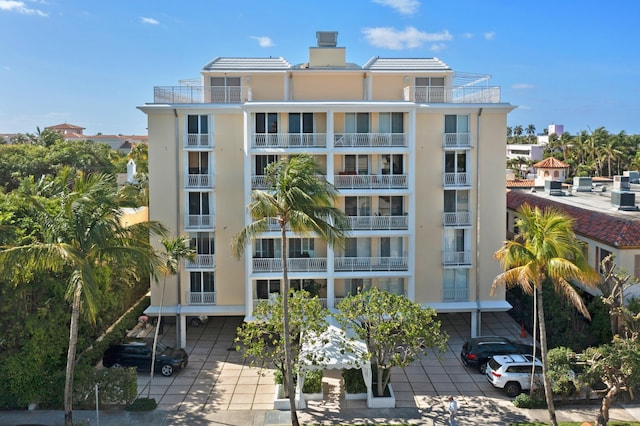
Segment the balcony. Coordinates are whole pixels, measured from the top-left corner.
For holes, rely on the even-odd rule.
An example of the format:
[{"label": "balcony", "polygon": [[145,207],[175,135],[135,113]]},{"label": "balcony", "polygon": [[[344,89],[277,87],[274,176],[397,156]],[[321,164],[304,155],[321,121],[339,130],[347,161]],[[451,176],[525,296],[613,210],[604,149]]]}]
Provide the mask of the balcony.
[{"label": "balcony", "polygon": [[468,287],[463,287],[461,288],[443,288],[443,301],[468,301]]},{"label": "balcony", "polygon": [[185,175],[185,189],[212,189],[214,186],[214,179],[213,175],[209,174],[195,174],[189,173]]},{"label": "balcony", "polygon": [[471,148],[471,137],[470,133],[444,133],[443,136],[443,146],[445,149],[450,148]]},{"label": "balcony", "polygon": [[352,230],[408,230],[408,216],[404,216],[352,216],[348,218]]},{"label": "balcony", "polygon": [[187,298],[191,305],[216,305],[216,292],[187,292]]},{"label": "balcony", "polygon": [[251,88],[247,87],[229,86],[156,86],[154,89],[154,104],[191,104],[214,103],[243,103],[252,100],[252,93]]},{"label": "balcony", "polygon": [[314,148],[326,148],[326,133],[255,133],[251,135],[251,148],[299,148],[303,149]]},{"label": "balcony", "polygon": [[406,133],[343,133],[334,135],[334,146],[338,148],[341,147],[364,147],[368,148],[373,147],[406,147],[408,144],[408,138]]},{"label": "balcony", "polygon": [[[254,190],[266,190],[268,189],[265,175],[252,175],[251,178],[251,189]],[[317,178],[322,180],[326,179],[325,175],[316,175]]]},{"label": "balcony", "polygon": [[213,229],[214,227],[215,216],[210,214],[205,215],[185,215],[185,228],[190,229]]},{"label": "balcony", "polygon": [[[288,258],[288,272],[327,272],[327,258],[313,257],[311,258]],[[254,273],[275,272],[282,272],[282,258],[253,258],[252,262]]]},{"label": "balcony", "polygon": [[442,255],[442,261],[443,265],[448,266],[456,266],[471,265],[471,251],[444,251]]},{"label": "balcony", "polygon": [[485,103],[500,103],[501,91],[500,86],[481,86],[466,85],[462,86],[442,87],[444,86],[409,86],[404,88],[403,96],[403,100],[411,102],[428,103],[468,103],[472,104]]},{"label": "balcony", "polygon": [[467,172],[445,172],[443,176],[443,181],[444,187],[467,187],[471,186],[471,173]]},{"label": "balcony", "polygon": [[188,133],[185,139],[184,148],[188,150],[196,150],[209,149],[213,148],[213,135],[208,133],[205,134],[201,133]]},{"label": "balcony", "polygon": [[336,188],[341,189],[408,189],[408,175],[365,175],[347,174],[350,172],[343,172],[334,176],[334,184]]},{"label": "balcony", "polygon": [[408,257],[336,257],[334,268],[336,272],[342,272],[363,271],[367,272],[386,271],[408,271]]},{"label": "balcony", "polygon": [[443,222],[444,226],[471,226],[471,211],[457,211],[455,212],[444,212],[443,217]]},{"label": "balcony", "polygon": [[185,269],[215,269],[216,265],[215,260],[215,255],[211,254],[197,254],[195,258],[192,260],[185,259]]}]

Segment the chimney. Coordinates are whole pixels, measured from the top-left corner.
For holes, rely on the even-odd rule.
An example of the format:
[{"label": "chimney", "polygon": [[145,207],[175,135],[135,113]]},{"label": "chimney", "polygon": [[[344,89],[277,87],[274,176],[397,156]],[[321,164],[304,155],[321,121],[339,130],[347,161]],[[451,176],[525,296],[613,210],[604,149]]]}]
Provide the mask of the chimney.
[{"label": "chimney", "polygon": [[322,31],[316,31],[317,47],[310,47],[309,52],[309,67],[346,67],[346,49],[343,47],[337,47],[337,40],[338,32]]}]

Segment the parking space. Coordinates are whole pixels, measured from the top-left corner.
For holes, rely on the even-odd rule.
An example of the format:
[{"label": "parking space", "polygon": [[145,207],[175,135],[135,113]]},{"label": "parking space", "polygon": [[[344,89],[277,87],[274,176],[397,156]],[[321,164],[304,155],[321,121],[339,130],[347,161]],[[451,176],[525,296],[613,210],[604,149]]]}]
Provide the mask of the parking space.
[{"label": "parking space", "polygon": [[[234,350],[234,340],[237,327],[242,323],[242,317],[212,317],[208,322],[197,328],[189,327],[186,350],[189,354],[189,365],[182,371],[171,377],[155,376],[149,393],[149,374],[141,373],[138,379],[138,391],[143,396],[149,394],[158,401],[159,409],[183,411],[256,410],[272,410],[274,387],[272,373],[268,370],[265,376],[258,375],[258,370],[247,366],[240,353]],[[464,405],[464,399],[482,396],[507,400],[503,392],[497,390],[475,369],[465,367],[460,360],[460,349],[464,341],[470,337],[470,314],[439,314],[444,329],[449,333],[448,350],[438,358],[434,352],[420,359],[407,368],[393,371],[391,382],[395,392],[397,407],[413,407],[422,408],[434,405],[434,398],[439,401],[444,395],[457,395]],[[321,402],[309,402],[309,409],[334,409],[366,407],[363,401],[346,401],[340,398],[340,376],[338,371],[327,371],[325,375],[325,400]],[[528,335],[525,339],[520,338],[520,327],[505,313],[485,313],[482,317],[482,330],[484,335],[500,335],[530,344]],[[163,341],[173,345],[175,333],[173,326],[165,326]]]}]

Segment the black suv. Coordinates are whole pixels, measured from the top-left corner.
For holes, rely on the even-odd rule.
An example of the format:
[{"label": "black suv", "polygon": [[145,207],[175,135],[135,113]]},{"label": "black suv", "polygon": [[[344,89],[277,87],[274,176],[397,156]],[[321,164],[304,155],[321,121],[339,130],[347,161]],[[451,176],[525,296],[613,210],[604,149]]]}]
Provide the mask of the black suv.
[{"label": "black suv", "polygon": [[[113,367],[135,367],[140,371],[151,371],[151,363],[153,342],[149,339],[136,339],[128,342],[110,346],[105,353],[103,357],[103,365],[108,368]],[[171,376],[174,372],[186,367],[188,363],[188,355],[184,349],[175,349],[158,342],[156,349],[155,371],[160,373],[164,376]]]},{"label": "black suv", "polygon": [[531,345],[522,344],[503,337],[493,336],[486,336],[468,339],[464,344],[460,355],[463,363],[468,366],[478,367],[480,372],[484,373],[488,360],[495,355],[526,354],[532,354],[533,348]]}]

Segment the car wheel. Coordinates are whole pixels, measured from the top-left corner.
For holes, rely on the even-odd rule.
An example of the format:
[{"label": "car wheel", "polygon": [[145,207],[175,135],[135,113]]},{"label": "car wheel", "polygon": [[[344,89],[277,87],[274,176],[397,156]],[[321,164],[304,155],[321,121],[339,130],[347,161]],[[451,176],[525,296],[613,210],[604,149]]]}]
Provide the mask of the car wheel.
[{"label": "car wheel", "polygon": [[485,374],[486,372],[487,363],[485,362],[481,363],[480,362],[479,367],[480,373]]},{"label": "car wheel", "polygon": [[509,397],[514,397],[520,394],[521,392],[521,387],[519,383],[515,382],[509,382],[505,385],[504,389],[506,393]]},{"label": "car wheel", "polygon": [[111,367],[114,368],[120,368],[123,366],[120,363],[116,362],[112,364]]},{"label": "car wheel", "polygon": [[166,364],[162,366],[161,370],[161,374],[166,377],[168,377],[172,375],[174,371],[173,367],[170,365]]},{"label": "car wheel", "polygon": [[202,323],[200,319],[196,317],[195,317],[190,320],[190,325],[194,327],[199,327],[201,324]]}]

